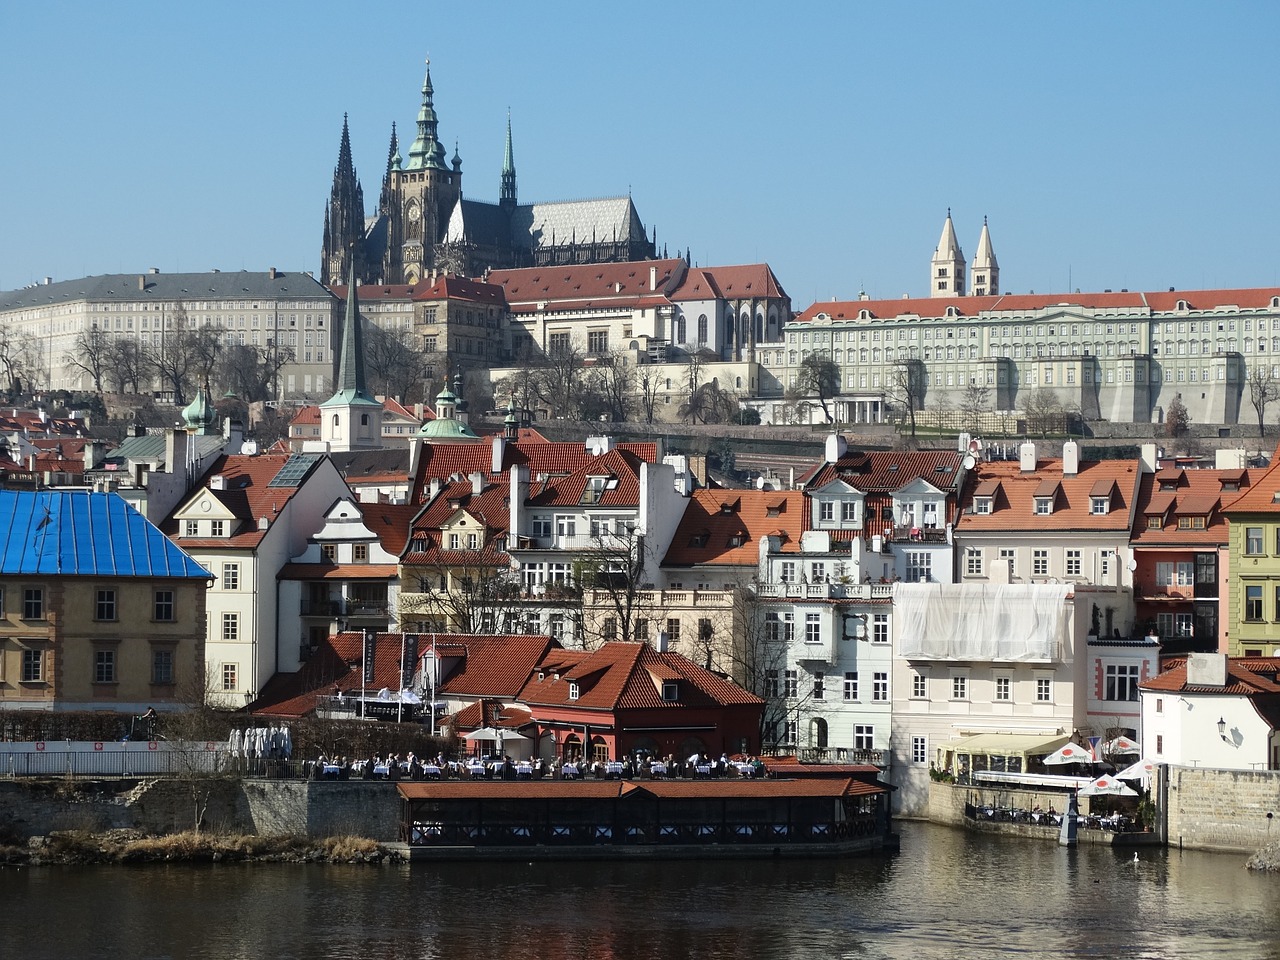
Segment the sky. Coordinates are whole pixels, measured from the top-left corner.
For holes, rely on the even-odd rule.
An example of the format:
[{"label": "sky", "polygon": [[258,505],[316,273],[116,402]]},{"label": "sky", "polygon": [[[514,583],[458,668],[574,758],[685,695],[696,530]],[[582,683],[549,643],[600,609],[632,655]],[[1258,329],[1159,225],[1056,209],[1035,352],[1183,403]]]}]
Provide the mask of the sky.
[{"label": "sky", "polygon": [[1273,2],[883,3],[617,2],[244,2],[12,2],[0,6],[0,290],[97,274],[248,269],[319,270],[321,231],[345,111],[367,205],[377,200],[393,120],[405,144],[412,139],[426,57],[430,59],[441,140],[462,156],[464,195],[496,201],[509,109],[521,202],[629,195],[661,248],[705,266],[767,261],[800,311],[817,300],[927,296],[930,259],[950,208],[964,254],[971,258],[987,216],[1006,293],[1280,286],[1275,229],[1280,222],[1280,70],[1276,66],[1280,5]]}]

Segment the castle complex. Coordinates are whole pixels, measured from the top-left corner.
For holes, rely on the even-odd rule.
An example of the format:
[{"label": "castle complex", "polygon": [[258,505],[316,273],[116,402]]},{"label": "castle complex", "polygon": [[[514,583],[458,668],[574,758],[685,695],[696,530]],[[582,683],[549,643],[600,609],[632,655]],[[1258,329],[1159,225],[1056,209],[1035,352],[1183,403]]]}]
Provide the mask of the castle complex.
[{"label": "castle complex", "polygon": [[366,217],[363,192],[352,160],[348,124],[344,121],[330,198],[326,206],[320,277],[329,286],[345,284],[353,260],[359,282],[412,285],[433,274],[448,273],[477,278],[490,269],[643,260],[656,254],[630,197],[528,204],[519,204],[509,116],[497,204],[463,198],[462,161],[457,151],[448,163],[439,136],[429,66],[423,83],[415,137],[403,158],[394,124],[376,212]]}]

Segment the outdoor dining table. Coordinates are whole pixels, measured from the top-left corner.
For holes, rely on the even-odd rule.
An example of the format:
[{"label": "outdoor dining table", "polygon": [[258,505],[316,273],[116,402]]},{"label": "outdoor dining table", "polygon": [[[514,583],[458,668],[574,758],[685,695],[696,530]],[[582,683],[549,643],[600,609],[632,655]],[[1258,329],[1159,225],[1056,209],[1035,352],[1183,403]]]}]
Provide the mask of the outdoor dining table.
[{"label": "outdoor dining table", "polygon": [[619,762],[611,762],[613,761],[605,763],[605,772],[606,776],[621,776],[623,772],[623,764]]},{"label": "outdoor dining table", "polygon": [[667,775],[668,771],[667,765],[662,762],[653,762],[649,768],[650,775],[654,777],[662,777]]},{"label": "outdoor dining table", "polygon": [[427,776],[438,777],[441,775],[442,771],[439,766],[432,764],[428,764],[423,766],[424,774]]},{"label": "outdoor dining table", "polygon": [[325,764],[323,767],[323,775],[327,777],[332,777],[336,779],[339,775],[340,771],[340,767],[335,764]]},{"label": "outdoor dining table", "polygon": [[482,763],[476,762],[467,764],[466,769],[472,777],[483,777],[486,773],[486,766]]},{"label": "outdoor dining table", "polygon": [[579,770],[577,765],[565,763],[562,768],[562,776],[566,779],[573,779],[579,777]]},{"label": "outdoor dining table", "polygon": [[517,776],[522,779],[531,779],[533,770],[531,762],[522,761],[517,763],[516,769]]}]

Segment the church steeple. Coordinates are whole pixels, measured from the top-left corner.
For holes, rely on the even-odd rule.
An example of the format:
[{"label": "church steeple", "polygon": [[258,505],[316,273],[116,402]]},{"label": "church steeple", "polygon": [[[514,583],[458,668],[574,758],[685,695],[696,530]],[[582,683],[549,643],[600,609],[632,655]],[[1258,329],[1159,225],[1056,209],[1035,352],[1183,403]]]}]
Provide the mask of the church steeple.
[{"label": "church steeple", "polygon": [[364,205],[362,189],[352,159],[348,121],[348,116],[344,113],[338,162],[335,168],[330,198],[326,206],[324,235],[322,249],[321,278],[330,286],[341,284],[353,265],[357,266],[357,274],[364,276],[363,254]]},{"label": "church steeple", "polygon": [[965,292],[965,276],[966,262],[957,240],[949,207],[940,240],[931,261],[930,296],[935,297],[963,296]]},{"label": "church steeple", "polygon": [[984,221],[976,253],[971,267],[972,291],[974,296],[990,295],[994,296],[1000,294],[999,281],[999,267],[991,242],[986,216]]},{"label": "church steeple", "polygon": [[508,111],[504,160],[501,174],[500,193],[500,204],[505,210],[517,206],[517,197],[516,174],[514,162],[510,111]]},{"label": "church steeple", "polygon": [[356,276],[353,268],[350,274],[343,328],[338,371],[334,394],[320,405],[324,437],[329,450],[340,452],[355,449],[372,448],[380,445],[381,403],[369,395],[366,389],[363,354],[363,340],[360,322]]},{"label": "church steeple", "polygon": [[399,153],[397,135],[395,122],[393,120],[389,146],[387,165],[384,173],[379,204],[379,215],[389,215],[393,206],[393,199],[391,185],[391,174],[393,170],[398,170],[401,163],[401,158]]},{"label": "church steeple", "polygon": [[422,102],[417,121],[417,135],[410,148],[407,169],[412,170],[428,169],[446,170],[443,147],[438,140],[438,118],[433,107],[433,93],[428,60],[428,64],[422,88]]}]

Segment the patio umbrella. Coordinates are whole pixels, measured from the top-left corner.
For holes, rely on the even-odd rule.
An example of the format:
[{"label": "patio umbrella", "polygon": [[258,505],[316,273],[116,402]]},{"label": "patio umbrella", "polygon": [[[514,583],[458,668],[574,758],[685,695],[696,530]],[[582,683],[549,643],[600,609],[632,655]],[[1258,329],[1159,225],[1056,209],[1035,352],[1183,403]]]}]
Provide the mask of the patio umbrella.
[{"label": "patio umbrella", "polygon": [[465,735],[464,740],[469,741],[507,741],[516,741],[527,740],[528,738],[514,730],[498,730],[492,727],[483,727]]},{"label": "patio umbrella", "polygon": [[1115,779],[1122,780],[1136,780],[1141,781],[1145,784],[1149,781],[1154,772],[1155,762],[1143,758],[1115,774]]},{"label": "patio umbrella", "polygon": [[1141,754],[1141,745],[1125,736],[1121,735],[1105,743],[1103,749],[1104,755]]},{"label": "patio umbrella", "polygon": [[1137,792],[1115,778],[1107,774],[1092,781],[1079,789],[1078,794],[1082,796],[1112,795],[1121,796],[1138,796]]},{"label": "patio umbrella", "polygon": [[1093,757],[1089,747],[1071,742],[1064,745],[1053,753],[1045,757],[1043,762],[1047,765],[1059,765],[1071,763],[1093,763]]}]

